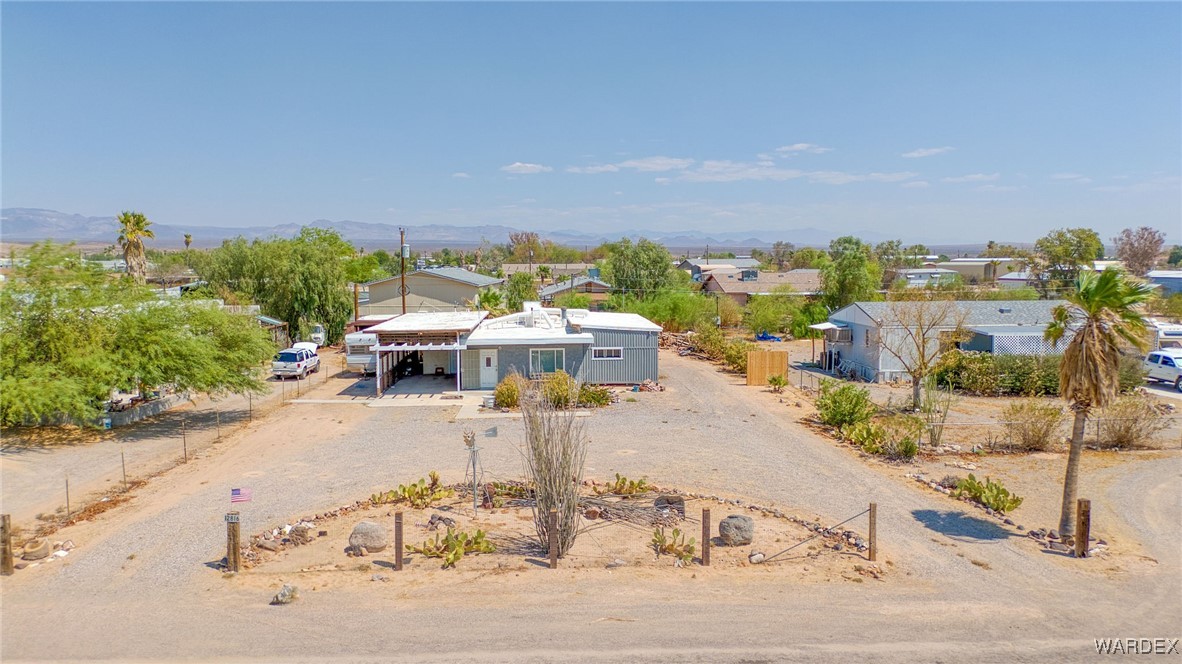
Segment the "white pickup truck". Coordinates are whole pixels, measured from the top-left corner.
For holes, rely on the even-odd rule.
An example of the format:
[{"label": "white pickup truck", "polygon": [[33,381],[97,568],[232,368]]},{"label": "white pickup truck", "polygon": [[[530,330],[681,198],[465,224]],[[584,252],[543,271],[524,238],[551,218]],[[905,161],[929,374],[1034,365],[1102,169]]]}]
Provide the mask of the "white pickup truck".
[{"label": "white pickup truck", "polygon": [[1173,384],[1177,390],[1182,391],[1182,349],[1163,349],[1149,353],[1143,361],[1143,366],[1147,372],[1147,380],[1164,382]]},{"label": "white pickup truck", "polygon": [[309,342],[301,342],[295,344],[290,348],[280,351],[275,357],[272,364],[272,373],[277,377],[283,379],[289,376],[295,376],[297,380],[305,377],[310,373],[318,371],[320,364],[320,359],[317,353],[317,345]]}]

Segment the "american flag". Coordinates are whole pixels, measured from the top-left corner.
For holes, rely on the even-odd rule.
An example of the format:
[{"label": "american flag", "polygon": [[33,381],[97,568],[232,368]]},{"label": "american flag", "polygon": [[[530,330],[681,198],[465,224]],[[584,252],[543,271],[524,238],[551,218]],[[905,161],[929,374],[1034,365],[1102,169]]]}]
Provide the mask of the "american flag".
[{"label": "american flag", "polygon": [[231,503],[248,502],[252,500],[252,491],[248,488],[233,488],[231,491]]}]

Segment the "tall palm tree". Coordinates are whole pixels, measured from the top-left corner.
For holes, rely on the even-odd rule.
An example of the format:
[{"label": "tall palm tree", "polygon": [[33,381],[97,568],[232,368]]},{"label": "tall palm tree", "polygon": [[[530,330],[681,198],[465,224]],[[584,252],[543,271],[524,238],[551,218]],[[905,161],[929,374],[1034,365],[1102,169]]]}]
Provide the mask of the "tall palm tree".
[{"label": "tall palm tree", "polygon": [[117,218],[120,225],[120,233],[118,239],[118,243],[122,249],[127,271],[137,283],[143,284],[146,276],[145,238],[154,238],[154,233],[149,227],[152,223],[142,213],[131,211],[122,211]]},{"label": "tall palm tree", "polygon": [[1086,421],[1092,410],[1105,407],[1116,398],[1119,388],[1120,342],[1124,341],[1141,350],[1146,348],[1146,324],[1140,306],[1150,298],[1152,290],[1148,284],[1127,277],[1111,267],[1103,272],[1081,272],[1076,281],[1075,289],[1066,296],[1067,303],[1055,308],[1052,322],[1044,333],[1048,341],[1056,343],[1069,332],[1073,335],[1063,355],[1059,372],[1061,397],[1069,403],[1074,416],[1072,434],[1065,478],[1059,530],[1063,539],[1073,534],[1080,459],[1083,448]]},{"label": "tall palm tree", "polygon": [[184,239],[185,249],[189,249],[192,242],[192,234],[188,233],[184,233]]}]

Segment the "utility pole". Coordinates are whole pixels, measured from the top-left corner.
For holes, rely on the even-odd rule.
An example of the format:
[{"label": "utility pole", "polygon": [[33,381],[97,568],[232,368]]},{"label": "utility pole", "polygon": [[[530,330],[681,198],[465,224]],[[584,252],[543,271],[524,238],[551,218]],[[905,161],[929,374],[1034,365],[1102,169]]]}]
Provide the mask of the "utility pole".
[{"label": "utility pole", "polygon": [[409,247],[406,243],[405,238],[405,228],[400,228],[400,286],[399,290],[401,297],[401,306],[402,314],[406,314],[406,297],[407,291],[405,283],[406,265],[406,260],[409,255]]},{"label": "utility pole", "polygon": [[353,285],[353,317],[355,321],[360,318],[359,313],[359,284],[355,283]]}]

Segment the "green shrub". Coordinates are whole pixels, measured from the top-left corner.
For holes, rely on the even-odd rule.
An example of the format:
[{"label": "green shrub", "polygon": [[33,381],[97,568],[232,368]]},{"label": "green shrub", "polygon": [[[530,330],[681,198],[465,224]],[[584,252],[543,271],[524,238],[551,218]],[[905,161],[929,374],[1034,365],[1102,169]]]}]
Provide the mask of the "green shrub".
[{"label": "green shrub", "polygon": [[[1061,355],[1038,356],[1000,355],[969,351],[952,350],[941,355],[931,374],[940,386],[950,385],[955,389],[973,394],[987,396],[1057,396],[1059,392],[1059,370]],[[1118,379],[1121,392],[1126,393],[1143,384],[1144,374],[1139,357],[1122,356]]]},{"label": "green shrub", "polygon": [[542,397],[555,407],[560,408],[566,408],[576,404],[580,390],[578,385],[574,378],[561,369],[545,376],[542,381],[541,388]]},{"label": "green shrub", "polygon": [[839,383],[838,381],[822,379],[816,404],[820,421],[824,424],[839,427],[856,424],[870,420],[876,409],[870,398],[868,390],[859,387],[851,383]]},{"label": "green shrub", "polygon": [[919,442],[926,428],[925,420],[913,415],[896,414],[881,419],[881,425],[883,432],[883,442],[881,446],[881,453],[894,460],[911,461],[919,452]]},{"label": "green shrub", "polygon": [[1137,356],[1122,355],[1120,361],[1118,375],[1119,389],[1121,393],[1130,393],[1135,389],[1144,385],[1147,372],[1144,368],[1141,357]]},{"label": "green shrub", "polygon": [[999,482],[994,482],[986,476],[984,484],[977,480],[971,472],[966,479],[960,480],[953,495],[957,497],[966,496],[970,499],[984,506],[1003,513],[1007,513],[1019,507],[1023,500],[1020,496],[1013,495]]},{"label": "green shrub", "polygon": [[608,388],[601,386],[589,384],[584,384],[579,387],[578,404],[584,407],[605,407],[612,402],[612,393]]},{"label": "green shrub", "polygon": [[486,539],[486,535],[482,530],[478,529],[471,535],[463,531],[454,531],[450,528],[441,540],[438,532],[433,540],[425,540],[420,546],[409,544],[405,546],[408,551],[418,553],[426,557],[442,558],[444,569],[454,566],[467,554],[491,553],[496,551],[495,545]]},{"label": "green shrub", "polygon": [[787,385],[788,381],[785,375],[781,374],[774,374],[767,377],[768,384],[774,393],[781,393]]},{"label": "green shrub", "polygon": [[1044,451],[1049,449],[1056,443],[1059,428],[1065,416],[1063,409],[1058,405],[1034,399],[1012,402],[1002,413],[1003,426],[1007,434],[1008,446],[1016,449],[1036,451]]},{"label": "green shrub", "polygon": [[693,537],[686,541],[684,533],[677,528],[673,528],[671,535],[666,534],[663,526],[658,526],[653,533],[651,545],[657,555],[666,554],[675,556],[678,566],[683,566],[692,562],[695,551],[695,541]]},{"label": "green shrub", "polygon": [[726,340],[721,330],[712,325],[700,325],[695,328],[692,343],[696,351],[713,360],[719,360],[723,359],[726,346]]},{"label": "green shrub", "polygon": [[496,406],[503,408],[513,408],[519,405],[522,393],[527,389],[528,381],[519,374],[514,372],[506,376],[494,389],[494,395]]},{"label": "green shrub", "polygon": [[748,353],[755,348],[754,344],[744,340],[736,339],[728,342],[724,349],[724,360],[728,367],[739,373],[746,373],[748,358]]}]

